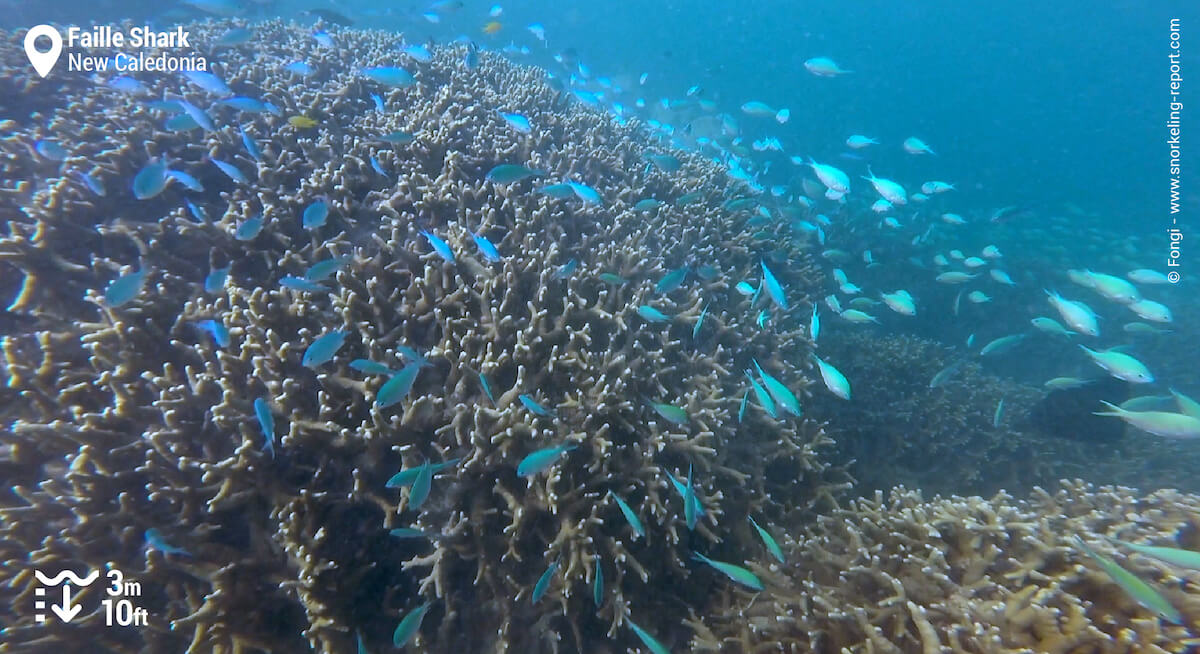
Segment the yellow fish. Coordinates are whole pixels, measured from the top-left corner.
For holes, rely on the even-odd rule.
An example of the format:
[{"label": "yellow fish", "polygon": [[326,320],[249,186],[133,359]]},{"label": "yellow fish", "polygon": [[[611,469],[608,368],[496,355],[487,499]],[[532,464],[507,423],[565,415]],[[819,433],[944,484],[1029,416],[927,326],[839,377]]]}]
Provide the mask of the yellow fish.
[{"label": "yellow fish", "polygon": [[300,115],[289,117],[288,123],[294,127],[302,129],[315,128],[318,124],[316,121],[306,116]]},{"label": "yellow fish", "polygon": [[486,34],[493,35],[499,32],[502,28],[502,24],[498,21],[490,21],[483,26],[482,31]]}]

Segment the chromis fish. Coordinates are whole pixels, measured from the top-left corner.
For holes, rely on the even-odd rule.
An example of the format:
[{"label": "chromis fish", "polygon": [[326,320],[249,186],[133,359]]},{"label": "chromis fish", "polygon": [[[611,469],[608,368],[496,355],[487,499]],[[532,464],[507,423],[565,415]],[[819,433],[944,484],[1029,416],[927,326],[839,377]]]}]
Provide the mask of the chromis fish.
[{"label": "chromis fish", "polygon": [[748,515],[748,520],[756,531],[773,557],[780,563],[785,563],[785,557],[780,547],[774,538],[753,519],[753,517]]},{"label": "chromis fish", "polygon": [[628,280],[616,274],[608,272],[605,272],[598,275],[598,278],[602,281],[606,283],[619,286],[625,284]]},{"label": "chromis fish", "polygon": [[529,119],[520,113],[510,113],[499,111],[498,113],[508,125],[518,132],[524,134],[530,134],[532,129]]},{"label": "chromis fish", "polygon": [[165,157],[153,159],[136,174],[132,183],[132,189],[135,197],[140,200],[148,199],[156,196],[164,190],[170,178],[167,176],[168,168],[168,163]]},{"label": "chromis fish", "polygon": [[198,70],[185,70],[180,73],[193,85],[201,89],[217,95],[223,96],[232,94],[232,91],[222,79],[214,74],[206,71]]},{"label": "chromis fish", "polygon": [[176,170],[166,170],[167,177],[178,182],[190,190],[196,192],[204,192],[204,187],[200,182],[188,173]]},{"label": "chromis fish", "polygon": [[329,278],[349,264],[351,260],[351,256],[336,256],[321,261],[314,264],[306,271],[304,278],[309,281],[316,282],[324,281]]},{"label": "chromis fish", "polygon": [[677,406],[663,403],[651,402],[647,402],[650,407],[663,418],[672,423],[677,424],[686,424],[688,421],[688,415],[685,409]]},{"label": "chromis fish", "polygon": [[517,476],[527,478],[537,475],[550,467],[564,454],[574,450],[578,447],[575,443],[567,443],[559,446],[537,450],[525,456],[517,466]]},{"label": "chromis fish", "polygon": [[654,654],[670,654],[669,650],[660,642],[626,616],[625,621],[647,648]]},{"label": "chromis fish", "polygon": [[763,284],[772,300],[781,310],[786,311],[790,309],[786,298],[785,292],[781,284],[767,267],[764,260],[759,262],[763,273]]},{"label": "chromis fish", "polygon": [[851,73],[852,71],[842,69],[836,62],[828,57],[814,57],[805,61],[803,65],[810,73],[819,77],[834,77],[845,74]]},{"label": "chromis fish", "polygon": [[564,183],[569,185],[574,192],[577,198],[586,204],[597,205],[603,205],[603,200],[600,194],[593,188],[584,184],[569,181]]},{"label": "chromis fish", "polygon": [[680,287],[685,280],[689,272],[689,267],[685,266],[684,267],[673,270],[665,275],[655,286],[656,292],[660,294],[666,294]]},{"label": "chromis fish", "polygon": [[452,264],[455,263],[454,253],[448,243],[436,235],[426,230],[419,232],[425,237],[435,252],[444,260]]},{"label": "chromis fish", "polygon": [[471,235],[473,239],[485,260],[492,263],[499,262],[502,258],[495,245],[484,236],[472,231]]},{"label": "chromis fish", "polygon": [[74,176],[85,184],[92,193],[100,197],[106,197],[106,189],[102,181],[92,173],[77,170],[72,172]]},{"label": "chromis fish", "polygon": [[280,286],[298,291],[307,292],[330,292],[330,288],[309,280],[299,277],[289,275],[280,278]]},{"label": "chromis fish", "polygon": [[845,376],[832,365],[822,360],[814,354],[813,357],[818,366],[824,382],[826,386],[832,393],[845,400],[850,400],[851,396],[851,390],[850,385]]},{"label": "chromis fish", "polygon": [[422,366],[418,363],[409,363],[380,387],[376,395],[375,405],[379,409],[385,409],[399,402],[406,397],[411,389]]},{"label": "chromis fish", "polygon": [[692,335],[694,340],[697,339],[701,330],[707,311],[709,305],[706,302],[693,328]]},{"label": "chromis fish", "polygon": [[257,162],[262,162],[262,152],[252,137],[248,134],[246,132],[243,127],[239,126],[239,131],[244,147],[253,159]]},{"label": "chromis fish", "polygon": [[750,571],[743,567],[728,563],[711,559],[697,552],[693,552],[693,559],[700,561],[715,569],[728,577],[732,580],[745,586],[753,590],[760,591],[764,590],[764,586],[760,579]]},{"label": "chromis fish", "polygon": [[223,289],[226,283],[231,267],[228,266],[224,268],[212,268],[204,280],[204,291],[210,293],[216,293]]},{"label": "chromis fish", "polygon": [[747,378],[750,382],[758,402],[771,418],[777,418],[778,414],[775,402],[768,392],[755,380],[750,369],[744,371]]},{"label": "chromis fish", "polygon": [[802,411],[799,403],[795,395],[785,385],[769,374],[759,365],[755,358],[753,363],[767,391],[776,403],[794,416],[798,417],[802,416]]},{"label": "chromis fish", "polygon": [[814,344],[817,340],[820,332],[820,320],[817,306],[814,302],[811,315],[809,329],[809,335]]},{"label": "chromis fish", "polygon": [[648,198],[638,201],[633,207],[633,211],[650,211],[656,209],[663,204],[659,201],[652,198]]},{"label": "chromis fish", "polygon": [[414,528],[394,528],[389,530],[389,536],[402,540],[413,539],[424,539],[431,538],[430,533]]},{"label": "chromis fish", "polygon": [[411,44],[402,48],[401,51],[415,60],[422,63],[427,63],[432,61],[432,53],[425,45],[419,44]]},{"label": "chromis fish", "polygon": [[1110,559],[1101,555],[1090,548],[1081,537],[1075,536],[1075,542],[1085,553],[1096,561],[1107,575],[1133,599],[1140,605],[1155,614],[1159,617],[1175,624],[1184,624],[1183,616],[1154,588]]},{"label": "chromis fish", "polygon": [[199,108],[187,101],[181,99],[176,101],[183,109],[185,113],[195,121],[195,123],[206,131],[216,131],[216,128],[208,114]]},{"label": "chromis fish", "polygon": [[218,101],[218,104],[229,107],[237,111],[247,113],[266,113],[270,112],[269,104],[254,98],[239,96]]},{"label": "chromis fish", "polygon": [[370,67],[361,69],[360,72],[363,76],[385,86],[396,87],[402,87],[411,85],[415,83],[415,79],[411,73],[401,67]]},{"label": "chromis fish", "polygon": [[538,193],[557,199],[569,199],[575,197],[575,193],[569,184],[563,183],[544,186],[538,189]]},{"label": "chromis fish", "polygon": [[304,61],[295,61],[287,64],[283,67],[285,71],[303,77],[311,76],[315,71],[313,67]]},{"label": "chromis fish", "polygon": [[147,274],[149,270],[143,266],[140,270],[122,275],[110,282],[104,293],[104,304],[110,308],[115,308],[125,305],[137,297],[143,290]]},{"label": "chromis fish", "polygon": [[480,372],[478,375],[481,387],[489,401],[495,407],[496,402],[490,385],[484,373]]},{"label": "chromis fish", "polygon": [[514,183],[532,177],[543,177],[547,175],[545,171],[529,168],[523,165],[507,164],[499,164],[490,170],[485,177],[488,181],[499,184],[505,184]]},{"label": "chromis fish", "polygon": [[325,334],[313,341],[306,350],[302,358],[302,365],[309,368],[315,368],[331,360],[336,353],[343,345],[348,332],[343,330],[339,330]]},{"label": "chromis fish", "polygon": [[689,462],[688,475],[683,500],[685,512],[685,524],[689,530],[694,530],[698,519],[697,502],[693,480],[693,467]]},{"label": "chromis fish", "polygon": [[[385,487],[390,488],[400,488],[410,486],[414,483],[424,466],[404,469],[394,475],[386,482]],[[454,466],[461,460],[458,457],[441,463],[432,463],[428,465],[432,474],[436,474],[441,471]]]},{"label": "chromis fish", "polygon": [[184,549],[168,544],[160,531],[156,528],[150,528],[144,531],[144,538],[147,545],[151,548],[159,551],[166,555],[178,555],[192,557],[191,553]]},{"label": "chromis fish", "polygon": [[548,590],[551,581],[559,566],[559,561],[555,560],[539,578],[534,587],[531,597],[531,603],[535,604],[540,601]]},{"label": "chromis fish", "polygon": [[383,364],[367,359],[356,359],[351,361],[348,365],[351,369],[367,374],[376,375],[392,375],[398,372]]},{"label": "chromis fish", "polygon": [[217,346],[221,347],[227,347],[230,343],[230,333],[223,323],[217,320],[209,319],[197,322],[197,327],[209,333]]},{"label": "chromis fish", "polygon": [[1025,340],[1025,334],[1016,334],[1000,337],[995,339],[986,344],[980,351],[980,356],[988,356],[1002,353],[1012,349]]},{"label": "chromis fish", "polygon": [[319,228],[325,224],[329,213],[328,203],[323,199],[314,202],[307,206],[303,212],[302,217],[302,226],[308,230]]},{"label": "chromis fish", "polygon": [[661,323],[670,321],[670,317],[664,314],[657,309],[648,305],[641,305],[637,308],[637,312],[645,321],[652,323]]},{"label": "chromis fish", "polygon": [[598,554],[593,557],[594,570],[593,589],[593,599],[594,603],[598,608],[603,602],[603,575],[600,556]]},{"label": "chromis fish", "polygon": [[271,458],[275,457],[274,445],[275,435],[275,423],[274,418],[268,403],[265,399],[260,397],[256,399],[253,404],[253,408],[261,430],[265,440],[264,450],[270,454]]},{"label": "chromis fish", "polygon": [[556,270],[554,274],[554,278],[561,280],[569,278],[578,266],[578,259],[572,258]]},{"label": "chromis fish", "polygon": [[617,495],[610,490],[608,493],[616,502],[626,520],[634,531],[637,536],[641,537],[645,537],[645,530],[643,524],[629,505]]},{"label": "chromis fish", "polygon": [[261,231],[264,225],[264,218],[261,214],[250,218],[241,223],[236,229],[234,234],[234,238],[239,241],[249,241],[254,239]]},{"label": "chromis fish", "polygon": [[427,459],[418,469],[408,494],[408,508],[414,510],[419,509],[430,494],[433,475],[433,470],[430,462]]},{"label": "chromis fish", "polygon": [[42,157],[48,160],[58,162],[64,161],[69,156],[69,152],[61,145],[55,141],[47,139],[42,139],[35,143],[34,150]]},{"label": "chromis fish", "polygon": [[544,417],[555,417],[555,413],[547,409],[541,405],[528,394],[522,394],[517,397],[522,404],[522,405],[533,414]]},{"label": "chromis fish", "polygon": [[243,173],[235,166],[226,162],[216,159],[210,159],[212,163],[234,182],[247,185],[249,181]]},{"label": "chromis fish", "polygon": [[394,631],[392,641],[394,647],[403,647],[409,643],[419,630],[422,620],[432,603],[426,602],[408,613],[401,621]]}]

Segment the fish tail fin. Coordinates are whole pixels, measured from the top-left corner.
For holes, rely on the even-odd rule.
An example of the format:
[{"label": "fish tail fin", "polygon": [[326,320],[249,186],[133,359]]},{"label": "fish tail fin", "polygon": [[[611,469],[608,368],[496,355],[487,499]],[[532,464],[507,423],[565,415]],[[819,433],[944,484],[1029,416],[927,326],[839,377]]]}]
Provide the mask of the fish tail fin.
[{"label": "fish tail fin", "polygon": [[1094,415],[1107,416],[1121,416],[1129,412],[1128,411],[1107,401],[1102,400],[1101,403],[1110,410],[1106,411],[1100,412],[1093,412]]}]

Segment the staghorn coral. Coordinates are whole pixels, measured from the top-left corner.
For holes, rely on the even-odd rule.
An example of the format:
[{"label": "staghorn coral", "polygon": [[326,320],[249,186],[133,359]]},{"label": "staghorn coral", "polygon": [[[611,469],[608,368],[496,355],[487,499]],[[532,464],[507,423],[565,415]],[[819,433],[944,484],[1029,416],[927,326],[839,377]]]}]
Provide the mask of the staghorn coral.
[{"label": "staghorn coral", "polygon": [[[426,651],[594,651],[631,637],[616,629],[628,609],[667,640],[677,640],[684,607],[702,602],[707,577],[688,574],[687,545],[715,542],[750,511],[794,519],[833,504],[847,477],[818,455],[830,442],[811,420],[770,422],[756,412],[736,423],[742,370],[752,356],[799,392],[812,382],[786,362],[804,360],[811,345],[791,322],[761,331],[732,283],[756,275],[757,258],[747,237],[727,226],[724,175],[700,156],[681,154],[687,175],[666,175],[642,166],[644,132],[568,103],[535,72],[484,52],[476,70],[462,64],[464,48],[438,48],[432,62],[413,69],[416,85],[383,90],[356,73],[365,66],[393,64],[396,34],[330,29],[339,47],[316,50],[304,29],[270,21],[255,26],[257,47],[222,51],[219,69],[235,92],[275,103],[284,115],[236,113],[171,77],[141,77],[154,96],[176,91],[212,112],[217,131],[168,132],[142,99],[91,86],[69,90],[29,127],[15,126],[0,146],[16,160],[43,134],[58,135],[72,150],[62,168],[19,169],[10,199],[22,208],[0,244],[0,264],[14,284],[2,345],[9,392],[23,399],[6,408],[0,467],[16,471],[10,493],[0,498],[0,590],[7,648],[49,643],[150,651],[348,651],[358,631],[369,645],[386,643],[398,617],[424,600],[437,598],[417,640]],[[152,620],[143,632],[101,629],[98,611],[62,625],[31,623],[32,568],[84,570],[113,565],[144,584]],[[431,361],[404,403],[380,411],[372,402],[384,379],[351,371],[348,361],[361,356],[398,368],[398,345],[426,351]],[[482,180],[499,163],[521,163],[591,185],[604,195],[602,207],[537,194],[529,181],[503,187]],[[131,199],[128,182],[148,160],[163,155],[201,180],[207,190],[186,195],[213,219],[193,220],[177,184],[146,202]],[[436,476],[429,501],[416,512],[384,482],[399,469],[454,458],[462,461]],[[680,474],[693,463],[707,516],[693,535],[680,526],[679,501],[662,470]],[[331,255],[352,257],[324,294],[285,289],[277,281]],[[725,276],[655,297],[653,283],[672,268],[699,263],[716,265]],[[566,441],[581,445],[550,471],[525,482],[514,471],[526,453]],[[342,353],[314,371],[299,365],[306,344],[333,328],[350,333]],[[107,308],[101,292],[110,279],[133,270],[149,271],[145,290],[127,306]],[[804,257],[775,268],[798,302],[818,275]],[[266,398],[282,437],[268,457],[250,404]],[[651,530],[636,541],[606,492],[628,499]],[[694,190],[703,193],[698,203],[637,214],[630,207],[645,196],[668,201]],[[328,224],[310,232],[299,225],[302,209],[323,194],[331,210]],[[668,424],[643,404],[647,398],[687,407],[687,425]],[[610,590],[599,610],[590,603],[593,555],[600,555]],[[562,565],[547,597],[531,606],[529,589],[554,558]],[[232,346],[218,349],[194,323],[219,318],[231,331]],[[146,550],[141,534],[152,526],[191,558]],[[472,231],[495,241],[506,258],[494,265],[474,255]],[[496,110],[521,110],[537,127],[531,136],[512,133]],[[450,265],[429,251],[423,228],[449,240],[459,258]],[[98,198],[67,173],[94,167],[110,191]],[[557,409],[557,420],[533,416],[516,400],[524,392]],[[238,224],[261,213],[267,226],[250,242],[233,238]],[[263,147],[261,164],[242,158],[238,123]],[[233,184],[202,158],[237,164],[252,183]],[[232,265],[230,282],[216,293],[203,292],[208,270]],[[282,73],[282,64],[304,56],[319,72],[305,80]],[[646,324],[634,310],[647,302],[674,317],[668,325]],[[399,525],[430,532],[429,541],[396,541],[387,533]],[[191,26],[202,45],[230,25],[213,22]],[[737,528],[720,547],[738,553],[751,536]],[[283,117],[302,114],[320,122],[315,130],[291,128]],[[388,145],[378,138],[397,129],[414,134],[409,145]],[[694,342],[691,324],[708,302],[708,324]],[[370,92],[384,92],[389,112],[373,112]],[[573,257],[579,272],[563,281],[554,272]],[[596,278],[605,270],[632,280],[615,287]],[[480,372],[497,392],[494,407],[480,390]],[[672,594],[641,592],[650,578]],[[372,154],[389,175],[371,169]]]},{"label": "staghorn coral", "polygon": [[1188,628],[1162,622],[1136,603],[1069,540],[1078,534],[1125,567],[1155,584],[1192,624],[1200,615],[1200,595],[1188,581],[1190,574],[1111,547],[1101,536],[1194,549],[1200,546],[1200,498],[1164,489],[1145,496],[1123,487],[1094,487],[1079,481],[1063,483],[1054,494],[1037,489],[1029,500],[1016,501],[1002,492],[991,499],[955,496],[924,501],[919,493],[898,488],[885,501],[881,492],[822,517],[804,536],[784,539],[787,565],[755,568],[768,584],[767,593],[754,599],[742,592],[726,592],[705,615],[688,621],[697,633],[692,645],[697,652],[1113,652],[1182,652],[1188,649]]}]

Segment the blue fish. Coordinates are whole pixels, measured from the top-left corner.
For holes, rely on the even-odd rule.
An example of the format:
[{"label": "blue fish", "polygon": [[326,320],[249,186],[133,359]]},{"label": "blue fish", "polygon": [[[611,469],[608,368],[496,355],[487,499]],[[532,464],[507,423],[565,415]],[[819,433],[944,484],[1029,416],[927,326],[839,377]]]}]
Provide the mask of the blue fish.
[{"label": "blue fish", "polygon": [[689,272],[689,267],[685,266],[674,270],[668,273],[656,284],[655,289],[658,294],[664,294],[669,293],[679,288],[686,279]]},{"label": "blue fish", "polygon": [[408,499],[408,507],[414,510],[419,509],[430,494],[433,475],[433,470],[430,462],[426,460],[419,469],[410,489]]},{"label": "blue fish", "polygon": [[303,77],[306,77],[313,74],[314,70],[310,65],[303,61],[295,61],[284,66],[284,70]]},{"label": "blue fish", "polygon": [[421,63],[429,63],[432,59],[432,53],[426,46],[418,44],[405,46],[401,51]]},{"label": "blue fish", "polygon": [[763,272],[763,281],[768,294],[777,306],[784,311],[790,310],[788,304],[783,287],[765,264],[765,261],[760,261],[761,268]]},{"label": "blue fish", "polygon": [[494,183],[503,184],[507,184],[517,182],[532,177],[544,177],[547,173],[541,170],[532,169],[522,165],[508,164],[499,164],[491,169],[484,178]]},{"label": "blue fish", "polygon": [[575,197],[575,192],[569,184],[564,183],[548,185],[538,189],[538,193],[557,199],[567,199]]},{"label": "blue fish", "polygon": [[660,311],[648,305],[640,305],[637,309],[638,314],[646,321],[652,323],[661,323],[669,321],[670,317],[664,314]]},{"label": "blue fish", "polygon": [[526,478],[536,475],[552,466],[563,454],[575,450],[578,446],[573,443],[567,443],[559,446],[537,450],[525,456],[519,464],[517,470],[517,476]]},{"label": "blue fish", "polygon": [[600,556],[597,553],[594,557],[593,602],[598,608],[603,602],[603,575]]},{"label": "blue fish", "polygon": [[112,281],[105,290],[104,299],[106,306],[113,308],[121,306],[133,300],[143,289],[148,270],[143,266],[141,270],[123,275]]},{"label": "blue fish", "polygon": [[375,406],[381,410],[389,407],[401,401],[410,391],[421,368],[420,363],[410,363],[388,380],[377,392]]},{"label": "blue fish", "polygon": [[69,156],[69,152],[61,145],[54,140],[43,139],[36,142],[34,148],[37,153],[44,158],[51,161],[61,162]]},{"label": "blue fish", "polygon": [[331,36],[325,30],[319,30],[312,33],[313,38],[320,46],[330,48],[335,47],[335,44]]},{"label": "blue fish", "polygon": [[[687,487],[670,473],[664,470],[678,494],[683,498],[687,496]],[[704,515],[704,510],[702,504],[698,496],[693,491],[691,499],[694,505],[694,509],[698,517]]]},{"label": "blue fish", "polygon": [[252,158],[257,162],[262,162],[262,152],[252,137],[249,136],[241,126],[239,126],[239,131],[243,145]]},{"label": "blue fish", "polygon": [[215,131],[215,126],[209,116],[202,110],[189,102],[182,100],[177,101],[184,110],[185,113],[195,121],[195,123],[206,131]]},{"label": "blue fish", "polygon": [[184,549],[170,545],[166,541],[159,530],[155,528],[145,529],[144,536],[145,542],[150,548],[155,549],[161,552],[165,555],[178,555],[192,557],[191,553]]},{"label": "blue fish", "polygon": [[419,539],[430,538],[429,534],[421,530],[413,528],[395,528],[389,530],[389,536],[402,540],[411,539]]},{"label": "blue fish", "polygon": [[185,204],[190,214],[199,222],[204,223],[208,221],[208,216],[205,210],[201,207],[195,204],[189,199],[185,199]]},{"label": "blue fish", "polygon": [[221,100],[217,104],[230,107],[238,111],[248,113],[264,113],[268,111],[267,105],[258,99],[247,97],[240,96]]},{"label": "blue fish", "polygon": [[132,183],[132,190],[136,198],[140,200],[148,199],[156,196],[164,190],[168,182],[167,171],[167,162],[165,158],[157,158],[152,160],[136,174]]},{"label": "blue fish", "polygon": [[167,120],[164,124],[164,128],[169,131],[175,132],[182,131],[186,131],[199,128],[200,126],[191,116],[185,113],[182,113]]},{"label": "blue fish", "polygon": [[411,143],[415,138],[413,134],[401,131],[393,131],[379,138],[380,141],[395,145],[401,145]]},{"label": "blue fish", "polygon": [[693,472],[692,465],[689,464],[687,483],[683,499],[685,507],[685,521],[689,530],[694,530],[697,520],[697,512],[696,508],[697,500],[694,489],[693,480]]},{"label": "blue fish", "polygon": [[411,362],[423,367],[429,367],[433,365],[426,357],[410,347],[402,345],[398,345],[394,348],[404,357]]},{"label": "blue fish", "polygon": [[87,186],[90,191],[96,195],[102,197],[106,196],[106,188],[98,178],[91,174],[76,170],[73,174]]},{"label": "blue fish", "polygon": [[370,163],[373,169],[381,176],[388,177],[388,175],[378,160],[374,155],[370,155],[369,158]]},{"label": "blue fish", "polygon": [[311,266],[305,274],[305,279],[314,282],[319,282],[329,278],[349,264],[351,260],[351,256],[339,256],[323,260]]},{"label": "blue fish", "polygon": [[239,241],[249,241],[254,239],[262,230],[264,223],[264,218],[261,214],[250,218],[241,223],[235,231],[234,238]]},{"label": "blue fish", "polygon": [[420,233],[425,236],[431,246],[438,255],[447,262],[455,263],[454,255],[449,244],[434,234],[428,231],[422,230]]},{"label": "blue fish", "polygon": [[274,446],[275,434],[275,422],[268,403],[265,399],[260,397],[255,400],[253,404],[255,414],[265,440],[264,450],[268,452],[273,459],[275,456]]},{"label": "blue fish", "polygon": [[309,205],[304,211],[302,217],[302,224],[305,229],[315,229],[325,225],[329,213],[328,204],[323,200],[319,200]]},{"label": "blue fish", "polygon": [[531,125],[528,118],[518,113],[507,113],[499,110],[499,115],[515,130],[523,134],[527,134],[531,133]]},{"label": "blue fish", "polygon": [[467,44],[467,50],[463,59],[463,65],[469,70],[475,69],[478,65],[479,60],[478,51],[478,46],[472,42]]},{"label": "blue fish", "polygon": [[180,72],[189,82],[198,87],[213,94],[221,96],[230,95],[232,91],[221,78],[210,72],[195,70],[187,70]]},{"label": "blue fish", "polygon": [[228,347],[231,341],[229,332],[222,322],[215,320],[209,319],[198,322],[197,326],[210,334],[216,344],[221,347]]},{"label": "blue fish", "polygon": [[744,371],[751,384],[757,399],[763,408],[771,418],[778,418],[778,410],[774,401],[771,396],[753,377],[750,370],[748,369]]},{"label": "blue fish", "polygon": [[302,278],[288,275],[280,279],[280,286],[293,290],[305,292],[323,292],[328,293],[331,289],[320,284]]},{"label": "blue fish", "polygon": [[642,523],[630,506],[622,499],[610,490],[608,493],[617,503],[622,513],[627,521],[633,529],[637,536],[641,537],[645,537],[645,529]]},{"label": "blue fish", "polygon": [[212,268],[204,280],[204,291],[210,293],[216,293],[222,290],[226,283],[231,267],[228,266],[224,268]]},{"label": "blue fish", "polygon": [[472,231],[472,237],[484,258],[490,262],[499,262],[502,258],[496,247],[485,237]]},{"label": "blue fish", "polygon": [[360,69],[361,74],[370,79],[385,86],[398,87],[409,86],[415,82],[413,76],[405,69],[398,67],[372,67]]},{"label": "blue fish", "polygon": [[107,86],[122,93],[131,94],[140,94],[147,91],[147,87],[137,80],[127,76],[118,76],[108,81]]},{"label": "blue fish", "polygon": [[748,404],[749,395],[750,391],[748,389],[744,394],[742,399],[740,405],[738,413],[738,422],[742,424],[744,417]]},{"label": "blue fish", "polygon": [[[422,466],[415,468],[410,468],[404,469],[391,477],[384,485],[388,488],[398,488],[410,486],[414,483],[420,473]],[[445,469],[455,466],[460,460],[458,457],[441,463],[429,464],[433,475]]]},{"label": "blue fish", "polygon": [[390,375],[395,374],[395,371],[383,364],[366,359],[355,359],[349,363],[349,367],[365,374],[375,374]]},{"label": "blue fish", "polygon": [[525,408],[536,415],[544,417],[555,417],[555,414],[538,403],[530,396],[526,394],[521,394],[518,398],[519,400]]},{"label": "blue fish", "polygon": [[572,189],[578,198],[586,204],[602,205],[603,201],[599,193],[589,186],[580,183],[572,182],[566,182]]},{"label": "blue fish", "polygon": [[554,275],[555,278],[560,280],[569,278],[577,268],[578,262],[574,257],[557,269]]},{"label": "blue fish", "polygon": [[555,573],[556,573],[560,562],[556,559],[541,576],[534,586],[531,598],[531,603],[535,604],[540,601],[547,591]]},{"label": "blue fish", "polygon": [[146,103],[146,108],[157,111],[162,111],[171,114],[179,114],[184,112],[183,108],[177,101],[169,100],[157,100]]},{"label": "blue fish", "polygon": [[247,184],[250,183],[243,173],[235,166],[226,162],[216,159],[211,159],[211,162],[215,165],[226,175],[236,183]]},{"label": "blue fish", "polygon": [[343,345],[348,332],[339,330],[328,333],[314,340],[306,350],[302,358],[302,365],[309,368],[315,368],[331,360]]},{"label": "blue fish", "polygon": [[480,384],[486,396],[494,407],[496,404],[495,399],[489,384],[484,374],[481,372],[477,375],[479,376]]},{"label": "blue fish", "polygon": [[204,187],[200,182],[192,176],[182,171],[172,170],[167,170],[165,175],[169,178],[179,182],[190,190],[196,192],[204,192]]},{"label": "blue fish", "polygon": [[383,99],[379,94],[372,93],[370,96],[374,103],[376,111],[381,113],[385,112],[385,107]]},{"label": "blue fish", "polygon": [[431,604],[427,602],[407,613],[393,632],[393,646],[398,648],[406,645],[418,632],[423,618]]}]

